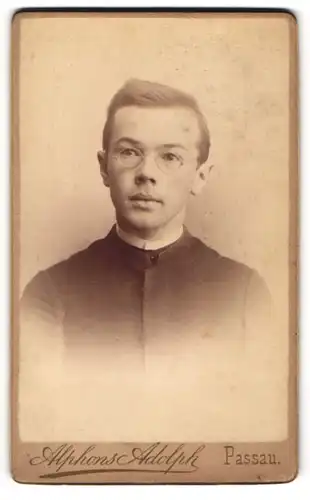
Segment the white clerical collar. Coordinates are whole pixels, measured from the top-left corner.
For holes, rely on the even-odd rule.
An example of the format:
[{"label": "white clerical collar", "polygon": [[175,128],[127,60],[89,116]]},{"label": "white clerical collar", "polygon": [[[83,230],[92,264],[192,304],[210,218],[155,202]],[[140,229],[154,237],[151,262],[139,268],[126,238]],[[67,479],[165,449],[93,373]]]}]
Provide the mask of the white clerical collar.
[{"label": "white clerical collar", "polygon": [[146,240],[126,232],[116,223],[116,231],[118,236],[124,241],[130,245],[144,250],[156,250],[164,247],[169,245],[173,243],[179,239],[183,233],[183,226],[172,232],[166,237],[161,239],[155,240]]}]

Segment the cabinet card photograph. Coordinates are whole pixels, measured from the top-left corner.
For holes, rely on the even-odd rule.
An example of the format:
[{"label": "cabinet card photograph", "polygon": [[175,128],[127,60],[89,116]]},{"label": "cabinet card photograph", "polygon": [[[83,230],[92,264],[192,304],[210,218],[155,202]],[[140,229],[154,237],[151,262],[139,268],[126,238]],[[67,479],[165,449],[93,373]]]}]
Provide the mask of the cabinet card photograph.
[{"label": "cabinet card photograph", "polygon": [[16,481],[33,483],[248,483],[292,481],[297,472],[296,340],[297,336],[297,21],[287,12],[194,12],[26,11],[17,12],[12,21],[12,323],[12,475]]}]

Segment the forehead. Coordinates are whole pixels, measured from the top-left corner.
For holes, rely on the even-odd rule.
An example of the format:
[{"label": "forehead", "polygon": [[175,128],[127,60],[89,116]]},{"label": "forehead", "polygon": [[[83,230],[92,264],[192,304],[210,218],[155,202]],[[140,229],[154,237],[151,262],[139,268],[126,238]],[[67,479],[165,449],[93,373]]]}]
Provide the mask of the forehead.
[{"label": "forehead", "polygon": [[112,130],[112,142],[118,141],[123,137],[131,138],[148,146],[159,146],[165,144],[180,144],[189,149],[196,147],[200,137],[200,131],[197,116],[191,109],[183,107],[160,107],[152,108],[132,106],[126,106],[118,110],[115,115]]}]

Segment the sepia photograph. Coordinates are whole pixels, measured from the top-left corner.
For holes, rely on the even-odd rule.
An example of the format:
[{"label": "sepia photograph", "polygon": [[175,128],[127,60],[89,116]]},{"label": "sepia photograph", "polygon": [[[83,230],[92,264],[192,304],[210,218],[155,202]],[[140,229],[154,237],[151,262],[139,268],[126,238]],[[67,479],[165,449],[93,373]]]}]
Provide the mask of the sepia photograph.
[{"label": "sepia photograph", "polygon": [[297,106],[296,19],[289,13],[161,12],[32,12],[19,11],[12,20],[13,337],[12,347],[13,475],[23,482],[263,482],[291,480],[296,473],[296,381],[297,137]]}]

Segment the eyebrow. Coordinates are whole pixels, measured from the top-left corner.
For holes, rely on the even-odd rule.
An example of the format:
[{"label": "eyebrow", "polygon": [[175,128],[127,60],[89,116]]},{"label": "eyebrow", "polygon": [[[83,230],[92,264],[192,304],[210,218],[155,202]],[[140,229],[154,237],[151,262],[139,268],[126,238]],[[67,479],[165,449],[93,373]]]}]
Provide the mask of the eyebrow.
[{"label": "eyebrow", "polygon": [[138,146],[142,146],[143,144],[141,142],[129,137],[120,137],[116,142],[115,140],[115,144],[117,144],[121,142],[128,142],[134,145]]},{"label": "eyebrow", "polygon": [[177,143],[165,143],[167,144],[163,144],[163,147],[168,148],[174,148],[172,147],[180,148],[185,150],[187,149],[184,145]]},{"label": "eyebrow", "polygon": [[[119,144],[121,142],[128,142],[138,147],[140,147],[144,145],[144,144],[137,140],[133,139],[134,138],[123,136],[125,137],[120,137],[115,143],[115,144]],[[184,150],[186,150],[186,148],[184,145],[177,143],[167,143],[160,145],[160,147],[169,148],[180,148]]]}]

